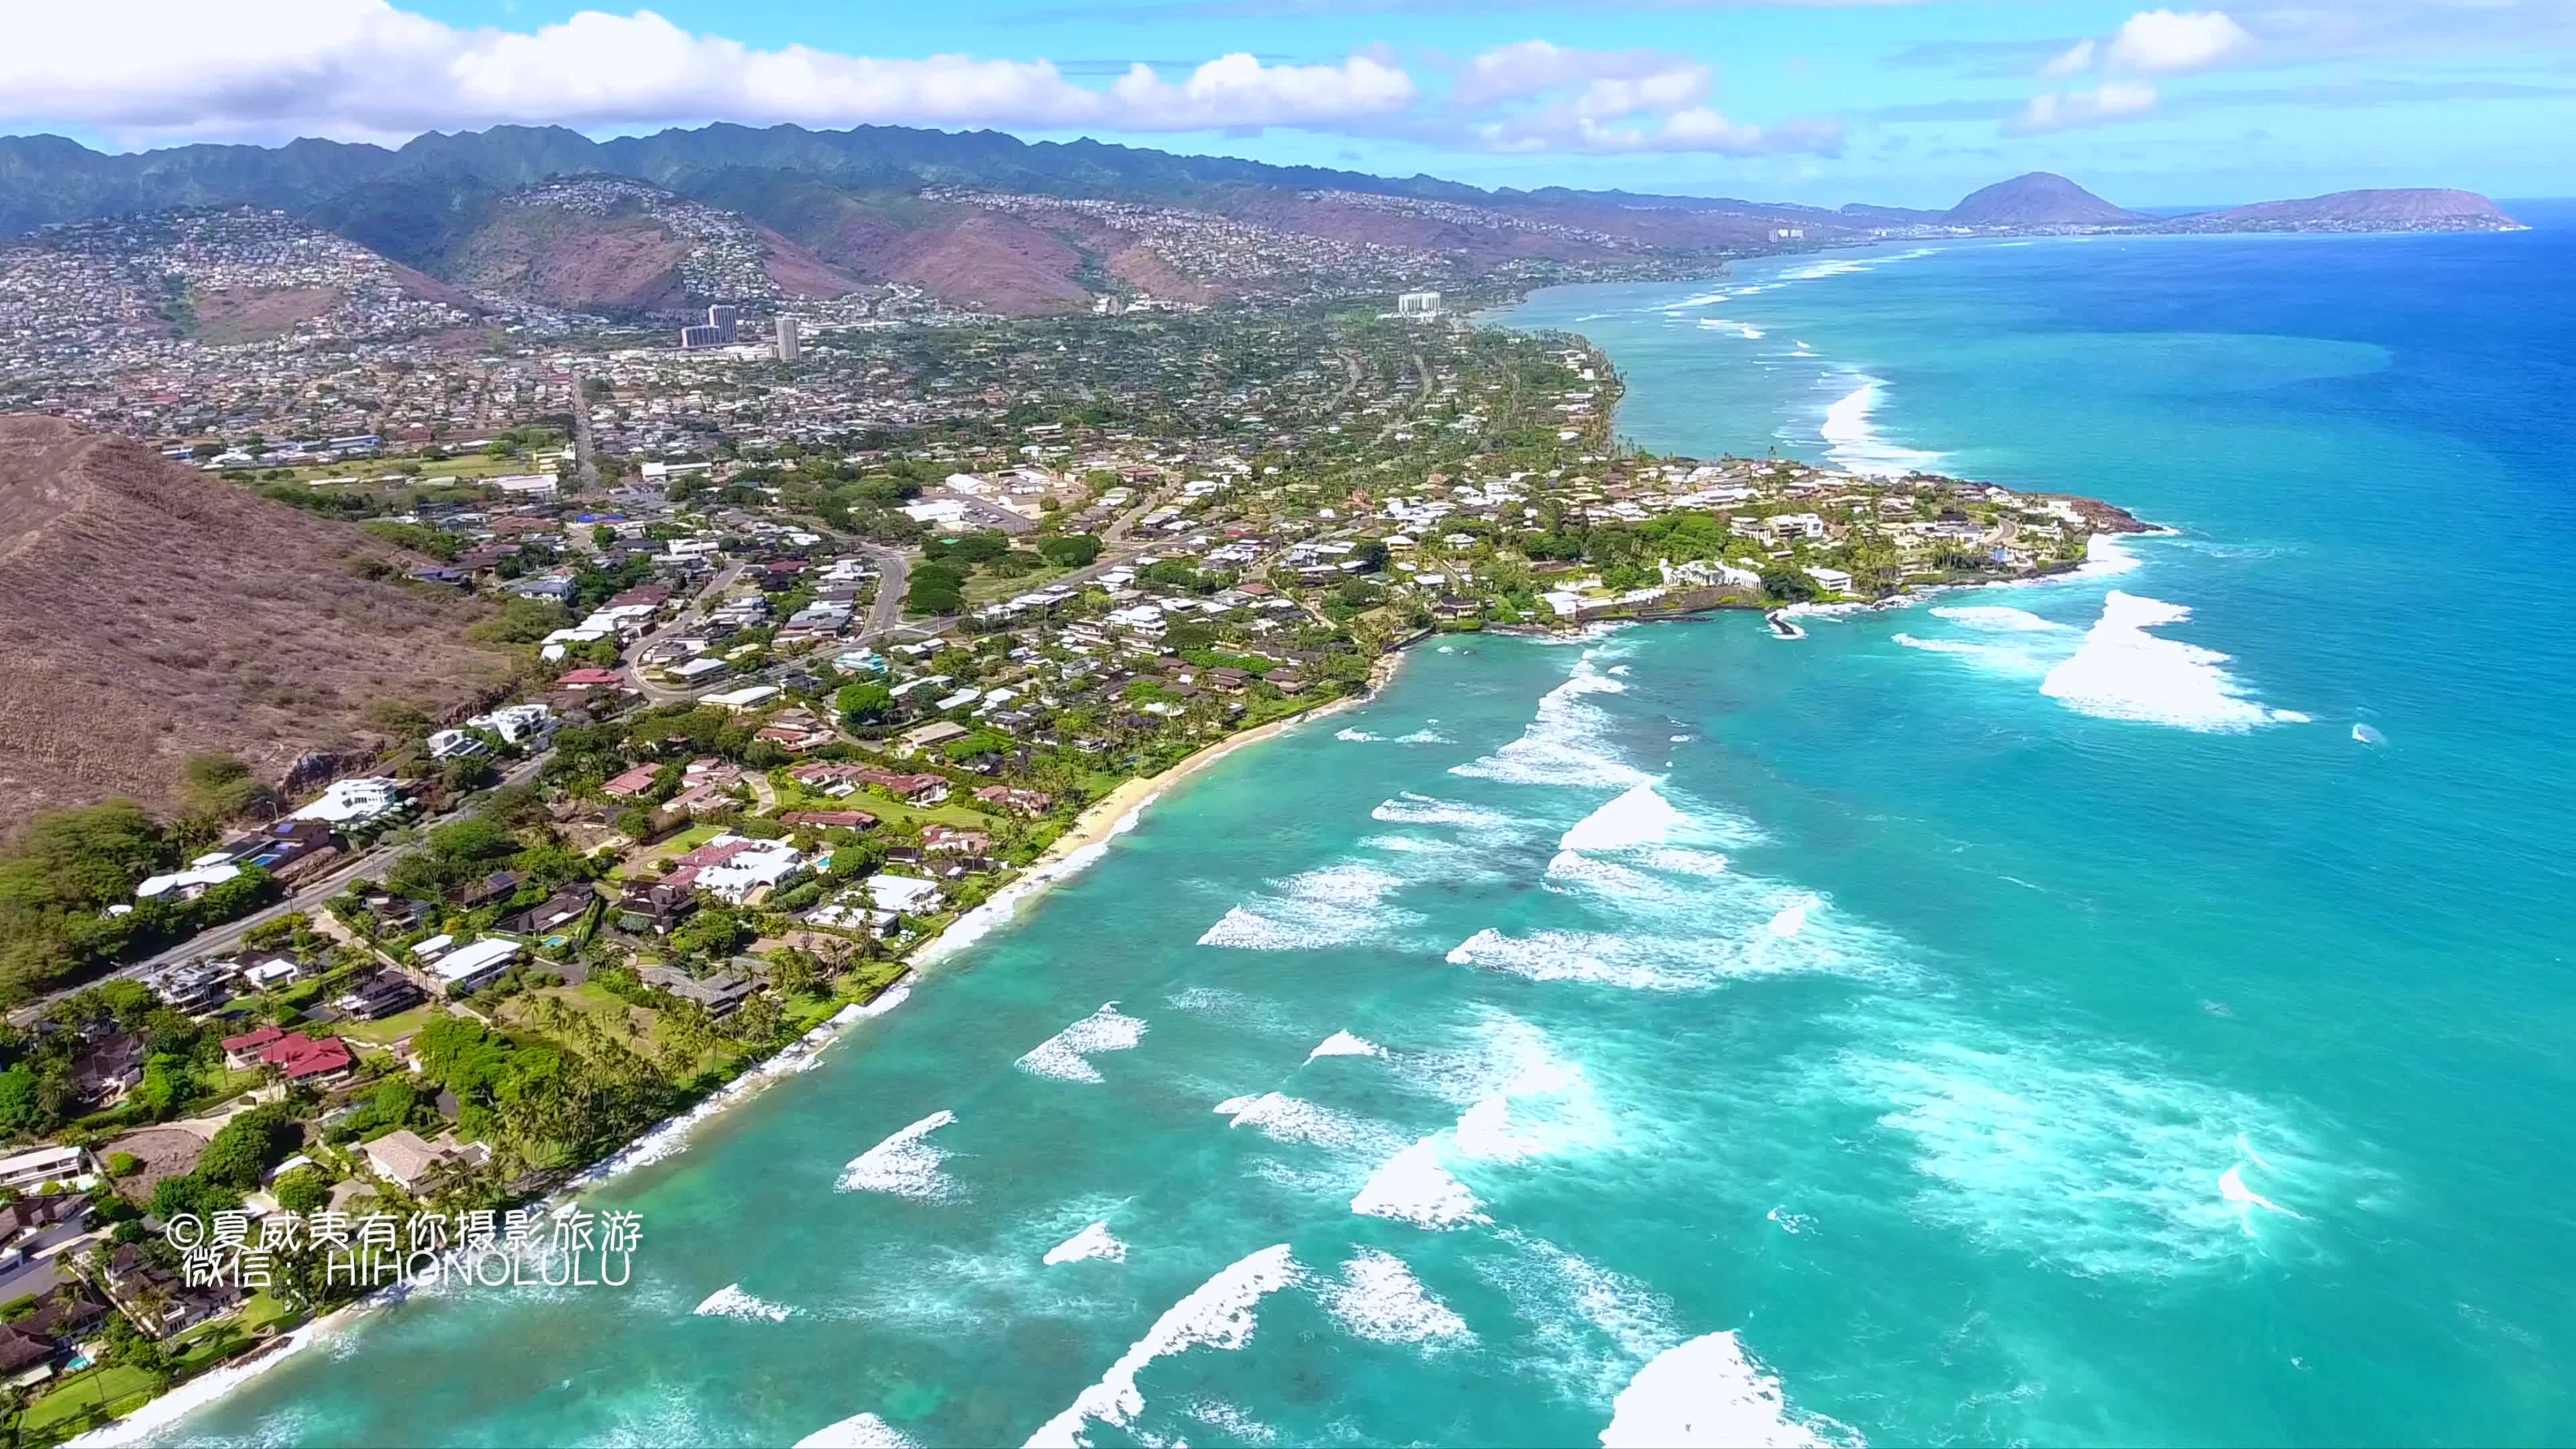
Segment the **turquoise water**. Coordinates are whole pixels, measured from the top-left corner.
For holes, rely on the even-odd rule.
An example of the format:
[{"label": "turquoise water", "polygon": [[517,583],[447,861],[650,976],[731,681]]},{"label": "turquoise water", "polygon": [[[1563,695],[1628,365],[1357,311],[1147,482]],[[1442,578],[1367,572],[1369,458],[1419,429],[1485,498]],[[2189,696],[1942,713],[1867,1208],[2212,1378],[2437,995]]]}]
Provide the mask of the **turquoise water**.
[{"label": "turquoise water", "polygon": [[1625,429],[1658,449],[1781,448],[1875,467],[1926,459],[1981,478],[2107,496],[2180,532],[2112,549],[2080,578],[1808,623],[1806,640],[1774,641],[1748,616],[1626,630],[1568,646],[1479,637],[1419,651],[1381,701],[1224,761],[1155,804],[1105,856],[823,1059],[595,1195],[647,1223],[631,1288],[416,1301],[305,1351],[168,1431],[172,1439],[318,1443],[839,1442],[1586,1442],[2551,1443],[2572,1439],[2569,1034],[2569,709],[2576,232],[2502,236],[2061,242],[1767,263],[1713,285],[1574,288],[1533,298],[1515,320],[1589,332],[1629,375]]}]

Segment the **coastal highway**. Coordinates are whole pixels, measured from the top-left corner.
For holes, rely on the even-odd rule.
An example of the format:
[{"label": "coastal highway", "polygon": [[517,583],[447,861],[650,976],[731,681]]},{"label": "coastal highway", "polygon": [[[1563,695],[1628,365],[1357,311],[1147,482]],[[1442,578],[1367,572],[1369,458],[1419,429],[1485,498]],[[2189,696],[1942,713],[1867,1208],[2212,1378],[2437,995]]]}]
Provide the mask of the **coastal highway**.
[{"label": "coastal highway", "polygon": [[[19,1025],[34,1020],[54,1001],[105,981],[128,978],[194,958],[218,956],[232,949],[253,929],[291,913],[317,911],[329,900],[353,885],[381,880],[408,845],[387,843],[369,849],[306,883],[279,902],[228,923],[202,931],[154,955],[122,966],[104,975],[45,995],[11,1010],[8,1020]],[[548,756],[543,752],[516,763],[502,775],[499,788],[507,788],[533,780]],[[449,823],[467,812],[476,797],[469,797],[450,810],[423,818],[421,829]]]}]

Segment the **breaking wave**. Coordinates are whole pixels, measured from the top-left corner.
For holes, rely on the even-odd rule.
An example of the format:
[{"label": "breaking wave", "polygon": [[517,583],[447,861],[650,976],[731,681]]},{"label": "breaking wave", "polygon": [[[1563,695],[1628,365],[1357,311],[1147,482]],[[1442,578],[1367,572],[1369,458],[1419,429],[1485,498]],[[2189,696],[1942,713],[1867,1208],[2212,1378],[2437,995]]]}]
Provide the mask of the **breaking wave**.
[{"label": "breaking wave", "polygon": [[1581,702],[1586,694],[1623,692],[1624,683],[1594,668],[1588,657],[1578,660],[1569,679],[1540,698],[1536,718],[1518,739],[1481,758],[1451,768],[1450,774],[1514,784],[1627,788],[1647,778],[1608,752],[1603,739],[1611,722],[1601,710]]},{"label": "breaking wave", "polygon": [[1347,862],[1301,873],[1277,884],[1276,889],[1250,903],[1233,907],[1198,939],[1198,945],[1261,951],[1311,950],[1382,936],[1394,929],[1419,922],[1419,915],[1387,904],[1387,899],[1405,885],[1403,878],[1371,865]]},{"label": "breaking wave", "polygon": [[1475,1337],[1463,1318],[1425,1288],[1401,1259],[1381,1250],[1363,1249],[1344,1265],[1339,1279],[1320,1288],[1317,1294],[1339,1325],[1356,1336],[1389,1343],[1430,1344],[1445,1341],[1470,1341]]},{"label": "breaking wave", "polygon": [[1220,1271],[1165,1312],[1097,1381],[1029,1437],[1025,1449],[1070,1449],[1083,1443],[1086,1426],[1093,1421],[1129,1429],[1146,1405],[1136,1377],[1151,1361],[1199,1347],[1238,1351],[1251,1340],[1261,1299],[1298,1281],[1302,1274],[1286,1243],[1256,1251]]},{"label": "breaking wave", "polygon": [[1105,1222],[1093,1222],[1077,1233],[1047,1251],[1042,1258],[1042,1264],[1049,1266],[1089,1260],[1125,1261],[1128,1246],[1110,1233]]},{"label": "breaking wave", "polygon": [[1314,1048],[1306,1059],[1310,1062],[1322,1057],[1343,1056],[1384,1056],[1383,1048],[1344,1030],[1337,1031]]},{"label": "breaking wave", "polygon": [[2190,619],[2189,608],[2115,590],[2106,596],[2102,613],[2075,654],[2048,672],[2040,692],[2082,713],[2104,718],[2162,724],[2202,732],[2244,732],[2275,723],[2307,722],[2306,714],[2269,708],[2246,697],[2245,687],[2222,667],[2228,655],[2148,632]]},{"label": "breaking wave", "polygon": [[818,1430],[797,1441],[793,1449],[917,1449],[917,1441],[895,1429],[874,1413],[861,1413]]},{"label": "breaking wave", "polygon": [[692,1312],[696,1316],[719,1317],[747,1321],[781,1322],[792,1316],[794,1310],[786,1306],[769,1302],[745,1292],[737,1282],[718,1290],[699,1303]]},{"label": "breaking wave", "polygon": [[954,1195],[955,1185],[940,1167],[949,1154],[927,1141],[930,1134],[956,1121],[952,1111],[940,1110],[895,1133],[846,1164],[836,1184],[837,1191],[878,1193],[936,1201]]},{"label": "breaking wave", "polygon": [[1886,382],[1864,374],[1849,374],[1843,380],[1857,384],[1828,407],[1819,430],[1829,458],[1856,473],[1884,476],[1895,476],[1936,469],[1942,462],[1944,454],[1901,447],[1883,440],[1871,417],[1886,397]]},{"label": "breaking wave", "polygon": [[1020,1068],[1033,1074],[1065,1081],[1100,1083],[1106,1079],[1087,1059],[1090,1054],[1134,1049],[1148,1028],[1145,1021],[1119,1012],[1115,1001],[1104,1004],[1091,1015],[1075,1022],[1017,1060]]},{"label": "breaking wave", "polygon": [[1814,1449],[1826,1445],[1861,1445],[1861,1435],[1832,1420],[1800,1413],[1790,1408],[1778,1378],[1754,1360],[1733,1331],[1698,1337],[1661,1352],[1640,1369],[1613,1402],[1613,1418],[1598,1436],[1605,1449]]}]

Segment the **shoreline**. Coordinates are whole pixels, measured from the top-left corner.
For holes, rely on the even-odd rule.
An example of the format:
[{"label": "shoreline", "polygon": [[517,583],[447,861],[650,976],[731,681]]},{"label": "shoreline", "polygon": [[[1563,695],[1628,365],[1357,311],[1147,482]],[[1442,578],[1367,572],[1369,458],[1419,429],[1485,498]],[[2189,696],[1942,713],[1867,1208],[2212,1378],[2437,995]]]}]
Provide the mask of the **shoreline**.
[{"label": "shoreline", "polygon": [[[685,1152],[696,1131],[779,1082],[808,1070],[857,1023],[888,1014],[910,996],[926,969],[966,950],[1041,901],[1050,888],[1096,862],[1170,788],[1237,752],[1373,700],[1400,670],[1406,650],[1426,634],[1397,645],[1372,662],[1367,689],[1233,735],[1192,754],[1160,774],[1126,780],[1092,804],[1017,879],[905,956],[907,971],[868,1002],[851,1004],[679,1114],[656,1123],[606,1157],[584,1168],[536,1204],[553,1217],[608,1181]],[[368,1314],[406,1301],[402,1285],[389,1285],[289,1330],[239,1358],[182,1383],[125,1416],[66,1441],[66,1449],[99,1449],[130,1444],[216,1401],[325,1337],[354,1326]]]}]

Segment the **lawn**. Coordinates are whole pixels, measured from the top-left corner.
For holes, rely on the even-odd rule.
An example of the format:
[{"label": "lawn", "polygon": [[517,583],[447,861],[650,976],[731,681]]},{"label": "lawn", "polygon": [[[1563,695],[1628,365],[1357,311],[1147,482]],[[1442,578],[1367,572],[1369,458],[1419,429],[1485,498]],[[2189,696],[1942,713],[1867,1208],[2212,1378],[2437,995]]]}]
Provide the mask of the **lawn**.
[{"label": "lawn", "polygon": [[102,1366],[71,1375],[32,1402],[21,1417],[20,1428],[30,1434],[77,1418],[91,1409],[139,1393],[149,1393],[155,1384],[150,1372],[130,1366]]},{"label": "lawn", "polygon": [[264,1289],[256,1292],[246,1301],[237,1321],[245,1332],[255,1334],[265,1327],[292,1319],[301,1311],[292,1304],[273,1296]]},{"label": "lawn", "polygon": [[1074,572],[1073,568],[1048,565],[1021,576],[1003,577],[981,572],[968,579],[961,591],[968,605],[981,605],[1035,590],[1066,574]]},{"label": "lawn", "polygon": [[389,1046],[394,1042],[412,1035],[443,1013],[437,1002],[424,1003],[393,1015],[372,1021],[339,1023],[334,1026],[340,1035],[362,1043],[378,1046]]},{"label": "lawn", "polygon": [[[847,796],[835,797],[810,791],[781,773],[775,776],[780,812],[798,810],[863,810],[890,826],[915,827],[923,823],[937,822],[968,829],[991,829],[997,820],[961,802],[957,793],[936,807],[917,807],[863,791]],[[951,787],[962,794],[967,787]]]}]

